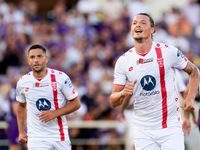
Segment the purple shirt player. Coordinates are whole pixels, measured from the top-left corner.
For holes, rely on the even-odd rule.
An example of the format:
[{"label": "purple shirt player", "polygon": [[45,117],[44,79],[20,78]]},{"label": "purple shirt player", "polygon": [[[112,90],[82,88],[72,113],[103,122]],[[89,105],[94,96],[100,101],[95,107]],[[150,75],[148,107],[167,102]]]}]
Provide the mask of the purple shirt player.
[{"label": "purple shirt player", "polygon": [[14,87],[10,90],[9,94],[10,108],[11,106],[10,111],[11,109],[10,114],[8,121],[8,128],[9,130],[8,135],[9,143],[15,145],[20,145],[20,142],[18,142],[18,129],[17,120],[14,109],[17,109],[13,107],[18,106],[14,104],[17,104],[16,97],[16,88]]}]

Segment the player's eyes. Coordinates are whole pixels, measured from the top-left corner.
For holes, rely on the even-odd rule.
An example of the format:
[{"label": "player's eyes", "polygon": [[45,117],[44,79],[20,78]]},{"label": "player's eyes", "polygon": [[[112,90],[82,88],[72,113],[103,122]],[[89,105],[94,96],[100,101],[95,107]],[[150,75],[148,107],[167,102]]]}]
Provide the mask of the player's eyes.
[{"label": "player's eyes", "polygon": [[43,56],[42,55],[38,55],[38,58],[42,58]]},{"label": "player's eyes", "polygon": [[140,22],[143,24],[146,24],[146,22],[144,21]]}]

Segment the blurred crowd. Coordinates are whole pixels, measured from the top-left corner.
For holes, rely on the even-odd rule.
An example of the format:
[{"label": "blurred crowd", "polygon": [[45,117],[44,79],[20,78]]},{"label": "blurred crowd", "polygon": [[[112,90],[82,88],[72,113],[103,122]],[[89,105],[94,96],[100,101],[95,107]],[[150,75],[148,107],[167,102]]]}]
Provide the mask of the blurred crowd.
[{"label": "blurred crowd", "polygon": [[[109,103],[109,94],[111,93],[113,81],[113,69],[117,58],[127,51],[130,48],[134,46],[133,40],[130,31],[131,18],[139,12],[150,12],[147,4],[142,0],[131,0],[127,1],[119,0],[79,0],[75,6],[69,9],[64,0],[57,0],[51,11],[50,9],[44,17],[38,12],[38,3],[33,0],[21,0],[16,3],[8,2],[0,0],[0,120],[5,120],[9,122],[14,107],[10,99],[10,92],[16,85],[16,83],[20,76],[27,73],[30,69],[27,64],[26,57],[26,51],[29,46],[36,43],[45,46],[48,50],[49,60],[48,67],[66,72],[70,77],[79,94],[82,104],[81,108],[74,113],[67,116],[69,120],[77,121],[82,120],[115,120],[118,110],[111,107]],[[169,12],[163,12],[162,17],[156,23],[156,32],[153,40],[174,45],[180,49],[197,67],[200,63],[200,4],[193,0],[188,0],[188,4],[181,8],[172,7]],[[107,141],[122,136],[124,132],[115,128],[104,128],[100,129],[70,129],[71,138],[98,138]],[[120,145],[108,145],[108,149],[122,150],[124,146]],[[0,138],[4,139],[8,138],[9,130],[0,132]],[[78,146],[73,149],[84,149],[84,147]],[[95,146],[96,150],[101,149],[101,146]],[[91,144],[91,149],[94,149],[93,144]]]}]

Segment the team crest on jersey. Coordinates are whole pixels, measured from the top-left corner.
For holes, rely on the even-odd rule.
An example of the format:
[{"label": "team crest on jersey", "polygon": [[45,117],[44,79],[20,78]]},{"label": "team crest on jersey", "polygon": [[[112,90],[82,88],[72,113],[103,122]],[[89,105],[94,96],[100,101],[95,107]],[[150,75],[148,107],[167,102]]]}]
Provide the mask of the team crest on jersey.
[{"label": "team crest on jersey", "polygon": [[51,110],[49,109],[51,109],[51,105],[50,101],[44,98],[41,98],[36,101],[36,106],[39,111]]},{"label": "team crest on jersey", "polygon": [[56,82],[52,82],[51,85],[54,91],[57,90],[57,83]]},{"label": "team crest on jersey", "polygon": [[163,58],[158,58],[157,60],[159,67],[163,67]]},{"label": "team crest on jersey", "polygon": [[142,64],[146,63],[153,62],[153,58],[145,59],[139,58],[141,59],[137,60],[136,64],[137,62],[137,66],[138,64]]}]

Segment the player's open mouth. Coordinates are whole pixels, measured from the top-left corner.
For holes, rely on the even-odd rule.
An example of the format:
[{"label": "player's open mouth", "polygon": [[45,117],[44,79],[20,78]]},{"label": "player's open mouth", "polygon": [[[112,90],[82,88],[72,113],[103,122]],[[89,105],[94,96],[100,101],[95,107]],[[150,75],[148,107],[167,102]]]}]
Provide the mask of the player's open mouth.
[{"label": "player's open mouth", "polygon": [[41,65],[34,65],[35,67],[39,67]]},{"label": "player's open mouth", "polygon": [[142,33],[142,30],[137,30],[134,32],[138,33]]}]

